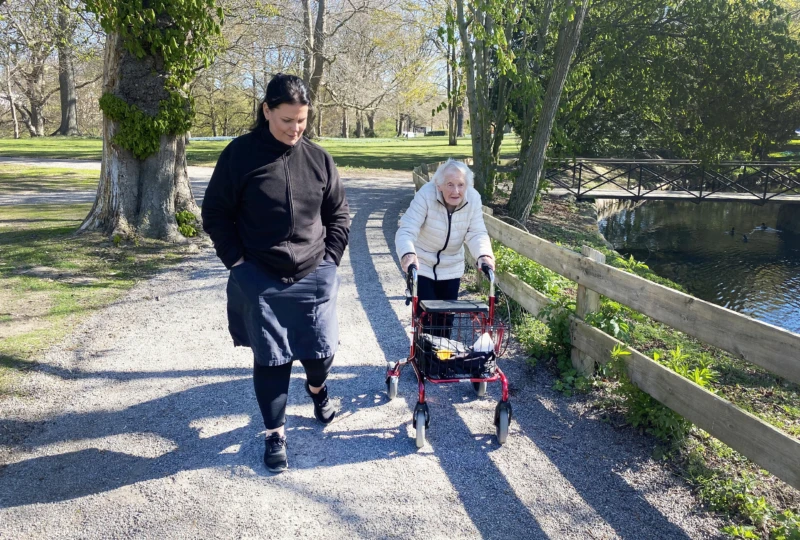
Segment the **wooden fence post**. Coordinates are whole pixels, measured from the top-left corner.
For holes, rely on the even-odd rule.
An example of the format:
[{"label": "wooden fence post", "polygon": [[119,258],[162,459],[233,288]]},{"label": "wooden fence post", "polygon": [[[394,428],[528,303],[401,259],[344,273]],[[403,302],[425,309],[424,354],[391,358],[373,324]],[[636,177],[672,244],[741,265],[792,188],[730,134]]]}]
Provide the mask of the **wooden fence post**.
[{"label": "wooden fence post", "polygon": [[[579,283],[578,287],[576,301],[576,315],[582,320],[590,313],[598,310],[600,306],[600,294],[587,288]],[[595,360],[574,346],[573,345],[571,353],[572,364],[581,376],[590,377],[594,372],[594,366]],[[581,250],[581,254],[599,263],[605,263],[606,258],[604,254],[594,249],[584,245]]]}]

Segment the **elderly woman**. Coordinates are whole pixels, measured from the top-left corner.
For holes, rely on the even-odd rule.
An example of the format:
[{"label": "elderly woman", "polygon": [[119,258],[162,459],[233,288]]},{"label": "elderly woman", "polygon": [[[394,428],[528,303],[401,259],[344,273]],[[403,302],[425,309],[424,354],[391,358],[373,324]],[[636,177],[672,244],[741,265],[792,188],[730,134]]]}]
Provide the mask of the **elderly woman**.
[{"label": "elderly woman", "polygon": [[476,258],[478,267],[485,263],[494,270],[494,258],[489,237],[483,219],[481,197],[473,187],[473,172],[462,162],[449,159],[438,168],[431,181],[419,190],[402,218],[395,238],[396,248],[404,273],[413,263],[418,269],[418,296],[420,300],[457,300],[461,277],[464,272],[464,243]]}]

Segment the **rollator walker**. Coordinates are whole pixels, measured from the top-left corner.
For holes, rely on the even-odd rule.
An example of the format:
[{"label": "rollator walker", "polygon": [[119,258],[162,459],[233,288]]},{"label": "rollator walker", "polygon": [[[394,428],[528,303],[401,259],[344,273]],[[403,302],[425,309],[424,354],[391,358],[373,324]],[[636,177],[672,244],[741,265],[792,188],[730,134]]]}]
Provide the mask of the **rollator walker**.
[{"label": "rollator walker", "polygon": [[417,291],[418,277],[416,264],[409,266],[407,276],[406,304],[412,306],[412,327],[409,357],[399,362],[390,362],[387,368],[386,379],[387,392],[390,400],[397,397],[400,373],[403,366],[410,364],[416,373],[418,384],[418,400],[413,413],[412,423],[416,431],[416,447],[423,448],[431,417],[425,393],[425,381],[438,385],[470,381],[478,397],[485,396],[487,383],[499,381],[502,389],[501,398],[495,409],[494,418],[497,441],[501,445],[506,442],[512,417],[512,409],[509,399],[507,377],[497,365],[497,360],[505,350],[508,338],[508,329],[501,321],[495,321],[496,291],[494,271],[485,263],[481,269],[490,282],[488,304],[466,300],[419,300]]}]

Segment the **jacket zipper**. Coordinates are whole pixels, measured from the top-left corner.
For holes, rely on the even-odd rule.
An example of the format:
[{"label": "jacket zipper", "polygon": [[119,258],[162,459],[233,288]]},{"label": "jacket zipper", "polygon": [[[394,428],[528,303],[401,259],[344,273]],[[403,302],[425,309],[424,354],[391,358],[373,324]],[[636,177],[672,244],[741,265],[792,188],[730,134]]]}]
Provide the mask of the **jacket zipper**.
[{"label": "jacket zipper", "polygon": [[[443,251],[447,248],[449,241],[451,231],[452,219],[452,215],[456,212],[464,208],[469,202],[464,202],[466,203],[452,212],[447,211],[448,217],[448,224],[447,233],[444,245],[437,253],[437,259],[436,263],[433,267],[434,281],[438,280],[436,269],[440,262],[440,256]],[[437,197],[437,202],[445,206],[441,201],[440,202]]]},{"label": "jacket zipper", "polygon": [[286,154],[283,155],[287,186],[287,199],[289,207],[290,224],[289,237],[287,240],[287,246],[293,266],[296,265],[295,256],[291,246],[291,241],[294,231],[294,218],[292,194],[291,186],[291,182],[288,164],[288,158]]}]

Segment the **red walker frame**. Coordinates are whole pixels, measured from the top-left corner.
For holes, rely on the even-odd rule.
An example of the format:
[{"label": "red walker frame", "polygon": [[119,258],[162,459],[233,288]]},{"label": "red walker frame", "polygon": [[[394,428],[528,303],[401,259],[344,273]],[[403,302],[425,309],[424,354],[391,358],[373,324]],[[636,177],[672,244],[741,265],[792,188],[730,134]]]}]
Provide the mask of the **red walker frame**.
[{"label": "red walker frame", "polygon": [[[425,380],[437,384],[445,384],[469,381],[477,388],[477,384],[501,381],[501,399],[496,407],[494,423],[497,428],[497,437],[500,444],[505,444],[512,413],[509,398],[507,377],[499,367],[495,367],[489,377],[471,377],[438,379],[427,376],[421,370],[416,357],[416,337],[421,333],[425,312],[417,314],[419,299],[417,293],[417,268],[412,264],[409,268],[408,281],[412,311],[412,325],[413,335],[410,345],[409,355],[406,359],[396,363],[390,362],[386,374],[386,382],[390,400],[396,395],[397,384],[403,366],[410,364],[414,370],[418,380],[418,399],[412,422],[417,431],[417,447],[424,445],[424,432],[431,421],[425,394]],[[467,315],[481,325],[481,334],[487,329],[494,330],[490,334],[494,342],[494,352],[497,358],[501,355],[501,346],[507,328],[501,323],[495,326],[495,314],[496,300],[494,271],[484,264],[482,270],[491,283],[488,301],[488,317],[485,311],[459,312]],[[420,426],[419,414],[424,414],[424,427]],[[449,313],[436,312],[441,316]],[[392,388],[394,383],[394,395]]]}]

